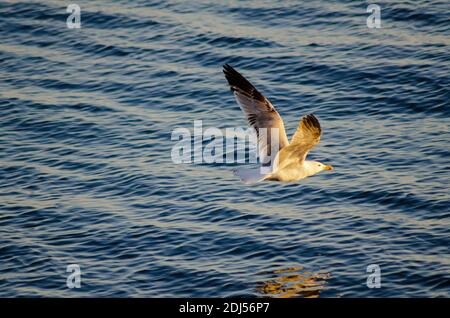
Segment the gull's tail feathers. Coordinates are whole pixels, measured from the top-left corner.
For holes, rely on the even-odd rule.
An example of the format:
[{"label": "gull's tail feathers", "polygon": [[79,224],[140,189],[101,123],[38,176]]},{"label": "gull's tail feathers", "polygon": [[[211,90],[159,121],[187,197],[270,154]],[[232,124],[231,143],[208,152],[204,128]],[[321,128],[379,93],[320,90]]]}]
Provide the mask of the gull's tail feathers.
[{"label": "gull's tail feathers", "polygon": [[260,168],[249,169],[247,168],[240,168],[242,169],[237,169],[233,170],[234,175],[238,176],[244,184],[253,184],[262,181],[270,175],[271,174],[261,174],[261,172]]}]

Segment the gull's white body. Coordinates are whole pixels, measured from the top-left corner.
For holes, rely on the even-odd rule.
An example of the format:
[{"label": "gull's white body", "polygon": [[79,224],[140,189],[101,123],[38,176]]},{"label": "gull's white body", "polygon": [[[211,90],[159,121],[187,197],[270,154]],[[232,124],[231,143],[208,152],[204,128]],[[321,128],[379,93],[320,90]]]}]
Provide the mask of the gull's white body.
[{"label": "gull's white body", "polygon": [[300,180],[313,175],[322,171],[323,170],[322,165],[317,162],[313,161],[306,161],[306,160],[300,163],[298,162],[293,162],[288,164],[282,168],[275,171],[269,177],[274,178],[284,182],[291,182]]},{"label": "gull's white body", "polygon": [[277,169],[270,173],[264,173],[264,169],[259,168],[249,169],[238,169],[233,172],[240,177],[243,182],[247,184],[251,184],[265,180],[271,181],[288,182],[294,182],[316,174],[324,170],[332,170],[328,167],[316,161],[306,161],[306,160],[300,163],[298,162],[285,163],[282,167]]},{"label": "gull's white body", "polygon": [[[332,167],[316,161],[311,161],[305,160],[308,153],[311,148],[320,141],[321,129],[319,122],[315,116],[311,114],[303,117],[290,143],[289,142],[286,135],[283,121],[273,105],[246,79],[229,65],[225,64],[224,69],[225,76],[235,96],[238,103],[246,116],[249,123],[255,130],[258,136],[258,145],[260,156],[263,162],[268,162],[269,165],[254,169],[243,168],[235,170],[235,174],[239,176],[244,183],[253,183],[266,180],[271,181],[288,182],[292,182],[300,180],[318,173],[324,170],[332,170]],[[267,150],[272,148],[273,145],[278,148],[275,156],[270,157]],[[259,133],[261,129],[268,129],[266,138],[261,138]],[[274,138],[278,141],[277,146],[273,141]]]}]

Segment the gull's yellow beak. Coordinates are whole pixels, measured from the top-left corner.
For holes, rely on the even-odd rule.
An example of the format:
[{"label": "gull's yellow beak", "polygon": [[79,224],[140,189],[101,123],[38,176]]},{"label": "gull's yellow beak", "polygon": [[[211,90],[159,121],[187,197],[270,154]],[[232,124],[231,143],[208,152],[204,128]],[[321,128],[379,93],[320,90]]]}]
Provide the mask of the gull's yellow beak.
[{"label": "gull's yellow beak", "polygon": [[324,168],[324,170],[333,170],[333,167],[329,165],[326,165]]}]

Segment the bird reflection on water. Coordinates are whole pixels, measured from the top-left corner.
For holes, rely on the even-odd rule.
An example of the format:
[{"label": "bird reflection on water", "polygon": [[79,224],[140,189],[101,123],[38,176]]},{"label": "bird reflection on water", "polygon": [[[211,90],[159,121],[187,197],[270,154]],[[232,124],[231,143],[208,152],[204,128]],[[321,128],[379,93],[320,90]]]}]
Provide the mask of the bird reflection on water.
[{"label": "bird reflection on water", "polygon": [[257,283],[257,292],[265,297],[288,298],[298,297],[311,298],[318,298],[320,293],[325,286],[327,280],[331,277],[330,273],[316,273],[305,271],[303,267],[294,267],[263,273],[263,275],[268,275],[272,276],[269,280]]}]

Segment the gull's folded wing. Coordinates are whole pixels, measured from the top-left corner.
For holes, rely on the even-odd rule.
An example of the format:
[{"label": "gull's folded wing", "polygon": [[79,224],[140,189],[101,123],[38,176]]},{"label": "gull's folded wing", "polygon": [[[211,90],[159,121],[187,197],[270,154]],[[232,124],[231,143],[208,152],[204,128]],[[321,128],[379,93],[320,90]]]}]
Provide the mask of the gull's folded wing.
[{"label": "gull's folded wing", "polygon": [[319,121],[314,115],[310,114],[302,118],[296,131],[291,140],[290,146],[302,162],[305,159],[308,152],[320,141],[321,133],[321,127]]}]

